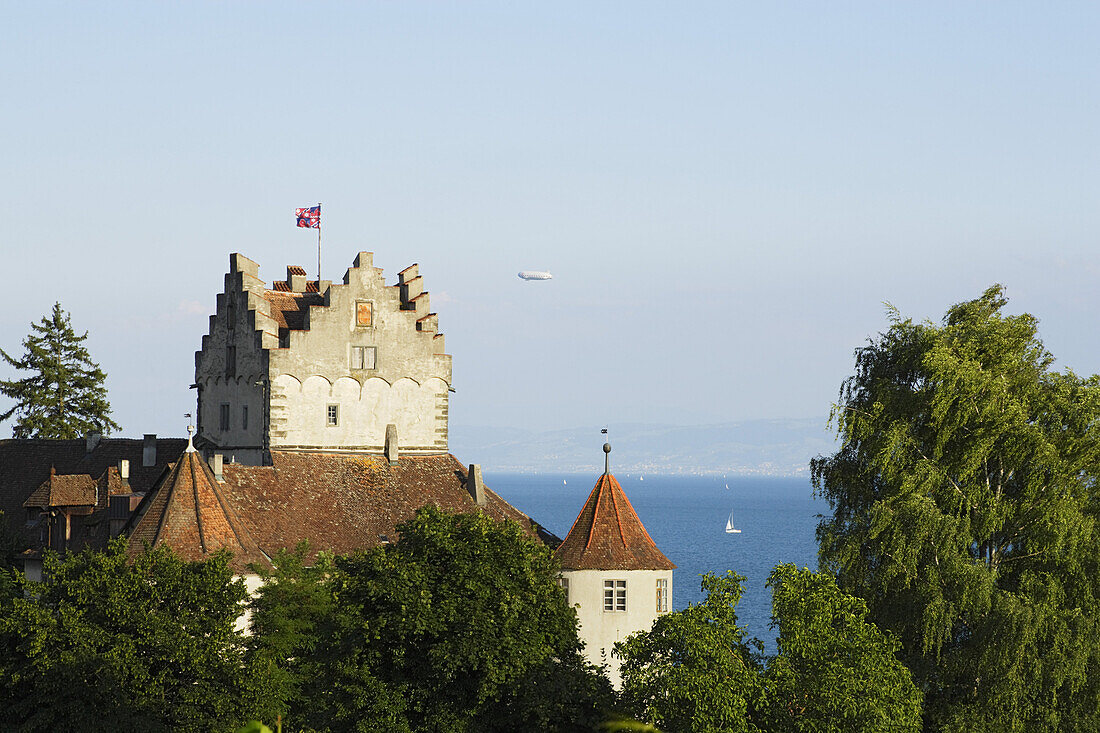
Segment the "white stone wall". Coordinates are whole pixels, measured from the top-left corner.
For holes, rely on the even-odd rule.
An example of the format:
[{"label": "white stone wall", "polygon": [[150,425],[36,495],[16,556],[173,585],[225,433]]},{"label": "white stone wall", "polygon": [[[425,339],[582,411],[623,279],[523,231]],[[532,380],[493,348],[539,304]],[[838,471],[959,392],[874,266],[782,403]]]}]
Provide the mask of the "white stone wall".
[{"label": "white stone wall", "polygon": [[[432,318],[429,330],[417,330],[417,321],[427,317],[424,306],[405,309],[400,286],[386,286],[381,270],[371,266],[369,253],[361,253],[342,283],[328,287],[324,307],[310,307],[307,330],[290,332],[288,347],[270,350],[271,398],[271,448],[382,450],[387,423],[397,425],[399,447],[411,451],[446,452],[451,357],[440,352]],[[375,348],[375,369],[353,369],[352,347]],[[373,316],[371,326],[356,325],[356,307],[361,301],[370,302]],[[339,406],[338,425],[328,425],[327,408],[331,403]],[[422,296],[426,307],[427,293]]]},{"label": "white stone wall", "polygon": [[[659,614],[656,605],[657,579],[667,579],[669,606],[671,610],[672,570],[633,570],[629,571],[587,570],[562,571],[562,577],[569,581],[569,602],[576,610],[580,624],[580,639],[586,643],[584,653],[589,661],[597,666],[606,665],[609,677],[616,689],[620,688],[619,660],[612,655],[614,644],[637,631],[649,630]],[[604,611],[604,580],[625,580],[627,585],[626,611]]]},{"label": "white stone wall", "polygon": [[[400,449],[415,452],[447,452],[451,357],[443,353],[443,340],[416,265],[399,274],[399,284],[386,286],[381,269],[373,268],[371,253],[360,253],[340,284],[321,283],[323,305],[310,306],[304,320],[308,328],[280,334],[278,322],[264,293],[269,285],[259,279],[258,265],[240,255],[231,255],[231,266],[196,362],[199,434],[227,455],[246,463],[259,462],[265,449],[383,451],[387,424],[396,425]],[[374,348],[374,368],[356,368],[352,356],[354,347]],[[356,322],[357,305],[368,302],[373,315],[369,326]],[[229,404],[229,429],[222,429],[221,405]],[[328,405],[338,406],[337,425],[329,425]],[[243,407],[248,406],[248,428],[243,427]]]},{"label": "white stone wall", "polygon": [[[338,446],[348,449],[380,451],[384,448],[386,427],[390,422],[397,426],[399,448],[403,450],[446,450],[446,443],[439,440],[437,410],[440,404],[446,404],[448,385],[441,378],[431,377],[420,383],[408,378],[400,378],[392,385],[380,377],[370,377],[363,381],[344,375],[331,382],[327,377],[314,375],[301,382],[294,376],[280,374],[272,382],[273,421],[278,420],[279,434],[273,437],[273,447],[286,449]],[[328,405],[338,406],[338,425],[328,425]]]}]

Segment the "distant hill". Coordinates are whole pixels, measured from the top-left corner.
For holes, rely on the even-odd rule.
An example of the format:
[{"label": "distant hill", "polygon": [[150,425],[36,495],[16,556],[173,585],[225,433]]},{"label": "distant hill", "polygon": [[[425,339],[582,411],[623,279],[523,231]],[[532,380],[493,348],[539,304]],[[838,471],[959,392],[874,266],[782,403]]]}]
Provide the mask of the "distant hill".
[{"label": "distant hill", "polygon": [[609,436],[600,435],[600,427],[581,427],[543,432],[496,427],[451,425],[450,449],[460,460],[480,463],[486,471],[528,473],[590,473],[603,468],[602,444],[608,436],[614,448],[612,455],[613,470],[620,473],[768,475],[782,476],[808,475],[810,458],[836,451],[834,432],[826,429],[826,418],[751,420],[699,426],[677,426],[634,424],[609,425]]}]

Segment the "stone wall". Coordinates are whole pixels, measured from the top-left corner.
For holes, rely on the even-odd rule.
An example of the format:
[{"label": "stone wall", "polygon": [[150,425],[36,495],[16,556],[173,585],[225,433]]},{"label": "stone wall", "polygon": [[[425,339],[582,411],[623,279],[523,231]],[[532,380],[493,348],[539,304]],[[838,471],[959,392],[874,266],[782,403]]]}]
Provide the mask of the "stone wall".
[{"label": "stone wall", "polygon": [[[256,463],[270,449],[383,451],[387,424],[395,424],[401,450],[428,453],[448,451],[448,410],[452,358],[443,352],[444,341],[416,264],[399,273],[397,285],[386,286],[381,269],[373,267],[371,253],[361,252],[340,284],[308,283],[301,267],[287,267],[287,279],[268,288],[259,278],[258,265],[239,254],[230,255],[230,269],[196,362],[199,435],[217,452],[236,455],[238,461]],[[223,411],[228,409],[228,428],[223,425]],[[297,308],[283,312],[289,302]]]}]

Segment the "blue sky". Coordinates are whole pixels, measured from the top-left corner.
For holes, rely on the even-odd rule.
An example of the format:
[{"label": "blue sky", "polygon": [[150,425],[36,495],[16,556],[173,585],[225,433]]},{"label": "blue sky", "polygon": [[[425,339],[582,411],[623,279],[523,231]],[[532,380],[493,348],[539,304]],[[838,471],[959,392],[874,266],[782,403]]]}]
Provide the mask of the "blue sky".
[{"label": "blue sky", "polygon": [[[28,327],[60,299],[108,375],[112,404],[126,434],[182,434],[192,403],[193,359],[233,250],[258,261],[265,279],[279,278],[288,262],[316,270],[313,233],[293,227],[294,207],[324,202],[324,277],[338,280],[358,250],[370,250],[391,279],[410,262],[420,263],[454,361],[453,424],[538,428],[634,421],[685,424],[765,417],[824,416],[852,365],[852,350],[886,325],[883,300],[918,318],[932,318],[997,281],[1006,284],[1013,311],[1032,311],[1058,363],[1083,373],[1100,372],[1100,345],[1094,337],[1100,269],[1100,64],[1098,6],[1081,3],[552,3],[193,3],[9,3],[0,53],[2,196],[9,212],[0,233],[9,297],[0,314],[0,347],[15,352]],[[554,281],[527,283],[515,278],[520,269],[551,269]]]}]

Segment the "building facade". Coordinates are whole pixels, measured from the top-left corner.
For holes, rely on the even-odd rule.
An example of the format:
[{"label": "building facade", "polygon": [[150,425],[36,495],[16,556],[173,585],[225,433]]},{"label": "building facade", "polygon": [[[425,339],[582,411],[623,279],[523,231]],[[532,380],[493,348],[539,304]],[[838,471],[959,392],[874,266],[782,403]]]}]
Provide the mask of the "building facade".
[{"label": "building facade", "polygon": [[[598,666],[606,666],[611,683],[617,688],[621,685],[618,659],[612,655],[614,644],[635,632],[649,630],[657,617],[670,610],[674,565],[655,545],[608,466],[598,480],[566,538],[555,551],[562,568],[562,585],[578,616],[581,640],[585,642],[585,655],[590,662]],[[610,445],[604,444],[605,453],[610,454]]]},{"label": "building facade", "polygon": [[386,286],[381,269],[372,266],[372,253],[360,252],[340,283],[308,280],[302,267],[287,266],[286,279],[268,286],[259,279],[259,265],[240,254],[230,255],[230,268],[196,360],[198,444],[205,454],[222,453],[232,462],[269,466],[273,450],[383,453],[388,439],[407,454],[445,454],[448,450],[448,408],[451,383],[451,363],[417,265],[402,270],[395,285]]}]

